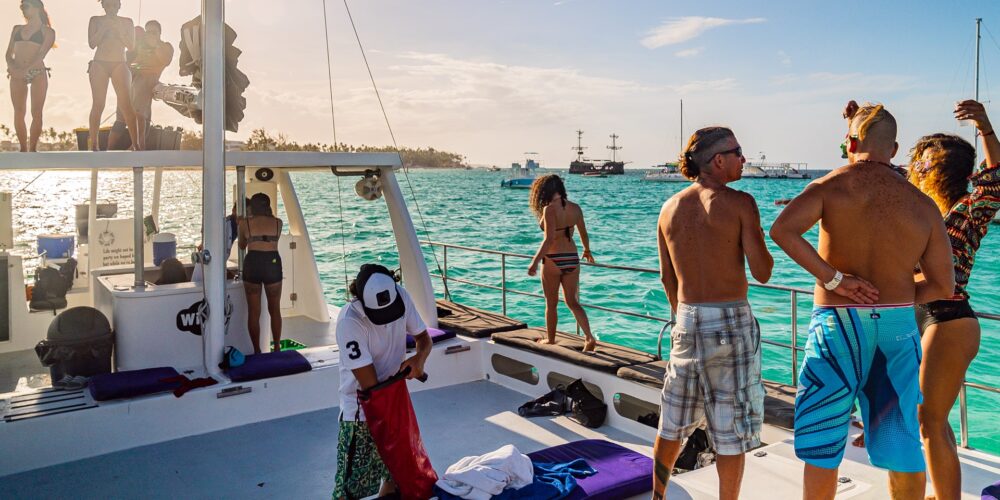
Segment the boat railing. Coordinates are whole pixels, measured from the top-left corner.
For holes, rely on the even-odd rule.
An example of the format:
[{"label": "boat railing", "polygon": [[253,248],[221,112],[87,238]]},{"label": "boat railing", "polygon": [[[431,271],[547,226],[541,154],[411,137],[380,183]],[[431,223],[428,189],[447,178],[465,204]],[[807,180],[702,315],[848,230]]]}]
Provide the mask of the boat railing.
[{"label": "boat railing", "polygon": [[[443,258],[440,274],[431,273],[432,277],[442,279],[445,284],[446,298],[450,300],[450,294],[447,290],[447,282],[453,282],[498,291],[501,296],[501,313],[506,315],[508,298],[510,294],[535,298],[544,300],[544,295],[508,288],[507,277],[507,259],[533,259],[532,255],[473,247],[433,241],[422,241],[424,245],[442,248]],[[500,285],[495,285],[449,276],[448,258],[449,250],[455,250],[497,256],[500,264]],[[760,342],[789,350],[791,355],[791,385],[797,385],[799,362],[798,357],[800,352],[804,352],[804,348],[798,345],[798,299],[804,295],[814,295],[812,290],[781,285],[749,283],[754,288],[788,293],[790,311],[790,342],[783,342],[762,338]],[[965,448],[969,448],[969,432],[967,390],[970,388],[1000,395],[1000,387],[965,380],[959,394],[960,420],[960,445]],[[661,336],[669,325],[673,323],[672,317],[659,316],[581,302],[581,307],[662,323]],[[659,276],[659,269],[596,263],[592,264],[581,260],[581,265],[599,268]],[[976,312],[977,316],[982,320],[1000,322],[1000,314]]]}]

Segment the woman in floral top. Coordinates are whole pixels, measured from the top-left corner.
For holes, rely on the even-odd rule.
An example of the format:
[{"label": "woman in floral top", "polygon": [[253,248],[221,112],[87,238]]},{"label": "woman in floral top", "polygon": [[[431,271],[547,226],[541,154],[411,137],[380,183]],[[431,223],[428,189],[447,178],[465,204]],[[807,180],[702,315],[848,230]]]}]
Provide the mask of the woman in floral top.
[{"label": "woman in floral top", "polygon": [[[957,104],[954,114],[957,120],[969,120],[975,123],[985,149],[986,167],[975,169],[976,155],[972,145],[958,136],[947,134],[935,134],[921,138],[911,151],[911,162],[908,175],[911,183],[933,199],[941,210],[952,245],[956,284],[954,295],[950,298],[917,306],[917,320],[922,332],[923,358],[920,371],[920,385],[924,398],[919,414],[926,458],[937,499],[959,498],[961,494],[961,471],[956,448],[956,440],[948,419],[970,364],[978,352],[981,332],[978,320],[969,304],[969,295],[966,289],[976,253],[992,219],[1000,207],[1000,144],[981,103],[967,99]],[[916,280],[924,279],[918,272]],[[970,181],[974,190],[969,192]]]}]

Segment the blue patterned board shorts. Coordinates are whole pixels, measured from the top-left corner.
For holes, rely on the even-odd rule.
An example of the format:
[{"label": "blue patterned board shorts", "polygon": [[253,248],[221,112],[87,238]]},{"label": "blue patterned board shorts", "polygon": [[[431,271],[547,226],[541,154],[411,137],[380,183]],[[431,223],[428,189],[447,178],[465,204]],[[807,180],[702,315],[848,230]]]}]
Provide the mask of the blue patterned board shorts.
[{"label": "blue patterned board shorts", "polygon": [[760,446],[759,435],[762,426],[764,389],[761,379],[760,329],[746,301],[716,304],[678,304],[676,322],[671,334],[672,345],[662,392],[659,436],[668,440],[683,440],[706,421],[712,442],[720,455],[738,455]]},{"label": "blue patterned board shorts", "polygon": [[922,354],[919,334],[912,305],[835,306],[816,306],[813,311],[803,367],[799,376],[795,413],[795,451],[799,458],[816,467],[836,469],[842,461],[849,430],[849,422],[855,399],[859,399],[865,430],[866,447],[872,465],[897,472],[921,472],[925,470],[919,427],[917,407],[922,401],[919,385],[919,368]]},{"label": "blue patterned board shorts", "polygon": [[[334,500],[342,498],[362,498],[378,494],[383,479],[390,479],[390,474],[380,457],[374,441],[367,425],[364,421],[341,421],[339,425],[336,480],[335,488],[332,494]],[[351,456],[351,441],[354,440],[353,456]],[[346,475],[350,467],[350,478]]]}]

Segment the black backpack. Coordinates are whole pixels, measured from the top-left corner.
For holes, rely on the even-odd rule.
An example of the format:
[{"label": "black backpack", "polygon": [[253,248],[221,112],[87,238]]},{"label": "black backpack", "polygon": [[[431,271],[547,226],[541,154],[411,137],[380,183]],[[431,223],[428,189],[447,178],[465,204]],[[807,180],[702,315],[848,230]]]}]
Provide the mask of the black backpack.
[{"label": "black backpack", "polygon": [[35,282],[29,307],[33,310],[55,310],[67,307],[66,294],[72,287],[77,265],[76,259],[69,258],[58,270],[50,267],[44,266],[37,268],[35,276]]}]

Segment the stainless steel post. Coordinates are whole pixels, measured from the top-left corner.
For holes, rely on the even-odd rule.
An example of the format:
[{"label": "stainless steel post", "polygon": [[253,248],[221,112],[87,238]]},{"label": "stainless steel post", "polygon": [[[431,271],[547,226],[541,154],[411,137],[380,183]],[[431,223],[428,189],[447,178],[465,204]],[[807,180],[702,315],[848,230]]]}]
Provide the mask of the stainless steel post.
[{"label": "stainless steel post", "polygon": [[791,293],[791,350],[792,372],[792,381],[791,385],[797,385],[798,376],[797,355],[798,357],[797,348],[797,292],[793,290]]},{"label": "stainless steel post", "polygon": [[143,289],[145,285],[144,274],[144,240],[145,234],[143,216],[143,167],[133,167],[134,227],[134,287],[138,289]]},{"label": "stainless steel post", "polygon": [[[236,182],[237,188],[237,198],[236,202],[238,219],[242,219],[246,217],[246,189],[245,178],[246,170],[245,166],[237,166],[236,172],[237,174]],[[238,277],[242,279],[246,250],[238,246]],[[234,239],[238,237],[239,227],[237,224],[237,234],[233,235]],[[223,258],[229,259],[228,255]]]},{"label": "stainless steel post", "polygon": [[959,396],[960,406],[960,443],[963,448],[969,448],[968,410],[967,399],[967,388],[963,380],[963,384],[960,390]]}]

